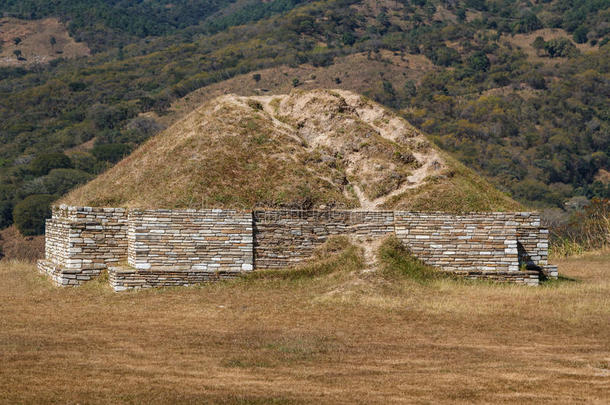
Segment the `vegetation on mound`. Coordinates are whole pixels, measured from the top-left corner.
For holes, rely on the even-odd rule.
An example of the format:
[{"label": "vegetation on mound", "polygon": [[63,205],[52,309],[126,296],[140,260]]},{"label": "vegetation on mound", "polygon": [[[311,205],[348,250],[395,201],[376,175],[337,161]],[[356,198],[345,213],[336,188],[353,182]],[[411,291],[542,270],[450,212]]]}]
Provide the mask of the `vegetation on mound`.
[{"label": "vegetation on mound", "polygon": [[[86,185],[73,191],[59,202],[74,205],[179,208],[202,208],[217,207],[247,209],[259,207],[279,207],[296,209],[399,208],[455,211],[515,210],[518,204],[448,156],[443,156],[406,122],[382,107],[352,93],[318,90],[309,92],[295,91],[291,95],[268,98],[249,98],[226,96],[208,102],[183,120],[149,141],[117,165]],[[356,188],[363,192],[357,195]]]},{"label": "vegetation on mound", "polygon": [[305,151],[301,143],[276,128],[272,120],[261,111],[229,102],[214,110],[216,105],[213,101],[185,120],[148,142],[116,166],[87,185],[71,193],[61,201],[77,205],[180,208],[198,208],[217,207],[234,208],[273,207],[310,208],[321,204],[348,208],[358,206],[356,201],[343,195],[342,190],[329,180],[341,176],[340,168],[311,164],[313,157]]},{"label": "vegetation on mound", "polygon": [[514,200],[508,195],[500,191],[488,181],[448,155],[442,154],[447,164],[447,168],[440,173],[429,177],[421,187],[410,189],[403,193],[389,199],[383,206],[384,208],[417,211],[471,212],[500,211],[518,211],[525,210],[524,206]]},{"label": "vegetation on mound", "polygon": [[353,272],[362,269],[364,265],[362,250],[350,242],[349,238],[342,236],[337,237],[331,237],[322,245],[315,249],[313,257],[305,263],[291,269],[265,270],[258,270],[244,275],[245,280],[297,280],[311,278],[325,275],[337,272],[346,273]]},{"label": "vegetation on mound", "polygon": [[447,276],[422,262],[413,255],[404,244],[399,241],[395,236],[385,238],[378,250],[379,268],[380,274],[387,278],[394,279],[401,278],[405,278],[421,282],[425,282],[439,279],[448,277]]}]

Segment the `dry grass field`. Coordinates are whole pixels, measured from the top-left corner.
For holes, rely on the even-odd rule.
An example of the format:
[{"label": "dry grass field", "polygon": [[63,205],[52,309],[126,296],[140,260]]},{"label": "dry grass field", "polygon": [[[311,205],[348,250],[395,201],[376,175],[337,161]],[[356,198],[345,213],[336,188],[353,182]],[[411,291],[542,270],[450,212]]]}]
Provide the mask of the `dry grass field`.
[{"label": "dry grass field", "polygon": [[280,277],[276,274],[195,287],[114,293],[102,282],[93,282],[79,289],[56,289],[27,262],[0,262],[0,403],[219,403],[223,404],[364,403],[605,403],[610,399],[610,252],[559,261],[562,280],[536,288],[439,279],[417,281],[391,273],[365,271],[361,249],[351,247],[335,252],[325,252],[321,261]]},{"label": "dry grass field", "polygon": [[[58,58],[75,58],[89,55],[90,51],[85,43],[77,43],[69,34],[65,26],[57,18],[49,18],[37,20],[22,20],[14,18],[0,18],[0,66],[29,66],[41,63],[46,63]],[[20,51],[23,59],[18,61],[15,51]]]},{"label": "dry grass field", "polygon": [[529,61],[533,63],[541,63],[549,67],[564,63],[569,59],[565,58],[556,58],[542,57],[538,55],[532,44],[538,35],[546,41],[558,38],[569,38],[580,52],[585,53],[593,51],[596,48],[587,43],[583,44],[575,43],[571,35],[562,29],[554,28],[544,28],[526,34],[504,35],[503,39],[522,50],[527,56]]}]

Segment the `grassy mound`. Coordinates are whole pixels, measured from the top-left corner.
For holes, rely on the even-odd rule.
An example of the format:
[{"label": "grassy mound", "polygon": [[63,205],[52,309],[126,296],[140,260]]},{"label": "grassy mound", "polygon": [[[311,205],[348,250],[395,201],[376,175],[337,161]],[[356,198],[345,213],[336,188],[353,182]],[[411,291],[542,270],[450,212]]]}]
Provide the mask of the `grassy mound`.
[{"label": "grassy mound", "polygon": [[520,208],[517,203],[447,155],[441,153],[419,132],[407,122],[378,104],[351,92],[343,91],[314,90],[310,91],[295,91],[289,95],[261,97],[224,96],[208,102],[179,122],[146,143],[117,165],[91,182],[67,195],[60,202],[75,205],[178,208],[224,207],[228,208],[281,207],[305,209],[320,208],[387,208],[400,208],[454,211],[514,210]]},{"label": "grassy mound", "polygon": [[315,277],[337,272],[342,272],[344,273],[358,270],[362,268],[364,264],[361,249],[351,243],[347,237],[342,236],[338,237],[331,237],[321,246],[316,249],[311,260],[299,266],[292,269],[265,270],[257,271],[247,274],[244,278],[248,280],[258,280],[262,279],[271,280],[295,280]]},{"label": "grassy mound", "polygon": [[425,264],[415,257],[409,252],[408,248],[395,237],[392,236],[385,239],[379,248],[378,253],[378,257],[380,265],[380,272],[384,277],[393,279],[400,278],[406,278],[422,282],[448,277],[446,275]]}]

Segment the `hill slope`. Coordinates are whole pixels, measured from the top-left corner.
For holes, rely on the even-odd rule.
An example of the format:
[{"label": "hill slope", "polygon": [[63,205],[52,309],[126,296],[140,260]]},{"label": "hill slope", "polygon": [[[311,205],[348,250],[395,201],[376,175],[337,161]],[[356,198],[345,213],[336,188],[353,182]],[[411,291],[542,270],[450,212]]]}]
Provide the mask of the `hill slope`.
[{"label": "hill slope", "polygon": [[[67,188],[48,186],[55,174],[33,170],[31,165],[51,152],[66,153],[71,160],[64,165],[80,171],[61,174],[68,185],[76,185],[88,174],[97,175],[148,138],[163,125],[185,115],[213,95],[236,93],[246,96],[285,93],[295,86],[302,89],[337,87],[355,91],[396,110],[411,123],[429,135],[435,144],[518,200],[530,206],[563,208],[570,198],[610,197],[610,183],[604,173],[610,172],[610,60],[609,1],[553,0],[543,3],[479,1],[454,2],[391,0],[275,0],[262,2],[247,0],[152,0],[147,2],[86,0],[7,0],[0,2],[0,13],[25,19],[53,17],[65,24],[72,39],[86,43],[92,54],[86,58],[62,58],[34,66],[0,67],[0,229],[12,224],[14,207],[32,195],[60,197]],[[11,33],[3,49],[14,57],[15,39]]]},{"label": "hill slope", "polygon": [[389,208],[461,211],[519,209],[518,204],[472,172],[438,150],[419,132],[407,122],[380,105],[356,94],[342,90],[314,90],[310,91],[293,91],[290,95],[247,97],[228,95],[209,101],[159,135],[150,140],[117,165],[91,182],[67,195],[60,202],[75,205],[106,205],[136,207],[228,207],[243,208],[262,207],[319,208]]}]

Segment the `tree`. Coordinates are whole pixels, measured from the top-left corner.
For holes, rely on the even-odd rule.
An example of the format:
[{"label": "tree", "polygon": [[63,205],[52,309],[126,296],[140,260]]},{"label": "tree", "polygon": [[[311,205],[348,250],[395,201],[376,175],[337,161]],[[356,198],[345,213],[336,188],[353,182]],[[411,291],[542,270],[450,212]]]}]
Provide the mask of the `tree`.
[{"label": "tree", "polygon": [[98,129],[112,129],[116,127],[119,122],[121,122],[130,116],[130,111],[124,106],[113,106],[102,104],[95,104],[88,110],[88,116],[95,124]]},{"label": "tree", "polygon": [[412,80],[407,80],[405,83],[404,88],[405,94],[409,97],[413,97],[417,94],[417,90],[415,82]]},{"label": "tree", "polygon": [[427,57],[431,59],[434,64],[441,66],[450,66],[459,62],[460,58],[458,51],[443,44],[439,44],[436,46],[431,46],[427,48],[425,53]]},{"label": "tree", "polygon": [[31,236],[43,234],[45,229],[45,220],[51,217],[51,205],[55,198],[54,196],[46,194],[42,194],[38,195],[33,195],[28,197],[16,205],[13,211],[13,217],[16,225],[23,236]]},{"label": "tree", "polygon": [[485,72],[489,69],[490,65],[490,61],[484,52],[477,52],[468,59],[468,63],[469,67],[476,71],[480,71]]},{"label": "tree", "polygon": [[537,36],[531,45],[536,51],[537,55],[540,55],[540,52],[544,49],[545,43],[544,38],[541,36]]},{"label": "tree", "polygon": [[587,33],[588,35],[588,30],[586,26],[582,25],[581,24],[573,33],[573,37],[575,42],[578,43],[586,43],[588,40]]},{"label": "tree", "polygon": [[92,153],[98,160],[111,162],[116,163],[131,152],[131,146],[124,144],[105,144],[101,145],[97,145],[92,149]]},{"label": "tree", "polygon": [[13,214],[12,216],[13,206],[12,201],[0,201],[0,229],[3,229],[11,225],[13,221]]},{"label": "tree", "polygon": [[525,78],[527,83],[533,88],[539,90],[547,89],[546,88],[546,81],[544,76],[540,73],[536,71],[532,71],[527,74]]},{"label": "tree", "polygon": [[458,19],[458,21],[462,22],[466,20],[467,16],[466,11],[464,8],[461,8],[456,11],[456,15]]},{"label": "tree", "polygon": [[342,37],[342,41],[344,45],[351,46],[355,43],[356,39],[354,35],[353,35],[351,31],[346,31],[348,32],[343,33]]},{"label": "tree", "polygon": [[519,20],[513,28],[514,32],[522,33],[526,33],[537,30],[543,28],[543,24],[542,23],[535,14],[531,13],[527,13],[524,17]]},{"label": "tree", "polygon": [[254,80],[254,81],[258,83],[261,79],[261,75],[257,73],[256,73],[252,76]]},{"label": "tree", "polygon": [[30,164],[30,170],[34,175],[38,176],[42,176],[48,174],[51,170],[55,169],[64,168],[72,168],[72,163],[70,158],[62,153],[47,153],[39,156],[34,159]]},{"label": "tree", "polygon": [[87,86],[85,83],[81,82],[70,82],[68,86],[72,92],[79,92],[85,90]]},{"label": "tree", "polygon": [[53,169],[48,175],[43,178],[43,182],[50,194],[54,194],[60,196],[66,193],[71,189],[90,180],[92,176],[84,171],[75,169]]},{"label": "tree", "polygon": [[556,57],[569,57],[574,56],[578,54],[578,50],[572,42],[568,39],[563,37],[549,40],[550,41],[545,42],[544,48],[547,53],[551,58]]}]

